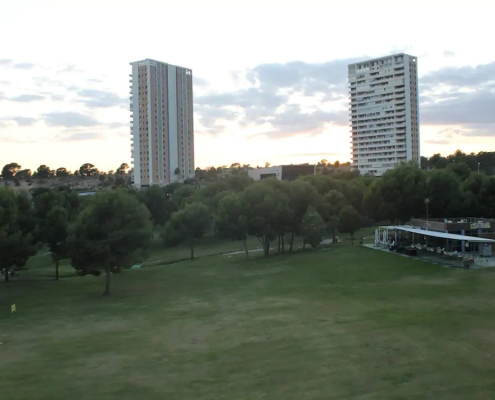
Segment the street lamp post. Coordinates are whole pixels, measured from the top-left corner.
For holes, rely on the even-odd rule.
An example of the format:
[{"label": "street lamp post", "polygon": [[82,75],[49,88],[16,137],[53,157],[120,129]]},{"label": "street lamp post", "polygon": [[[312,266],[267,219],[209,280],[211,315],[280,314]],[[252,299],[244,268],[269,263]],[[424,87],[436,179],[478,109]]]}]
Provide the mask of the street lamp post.
[{"label": "street lamp post", "polygon": [[426,207],[426,228],[428,231],[429,225],[429,219],[428,210],[429,198],[427,198],[424,200]]}]

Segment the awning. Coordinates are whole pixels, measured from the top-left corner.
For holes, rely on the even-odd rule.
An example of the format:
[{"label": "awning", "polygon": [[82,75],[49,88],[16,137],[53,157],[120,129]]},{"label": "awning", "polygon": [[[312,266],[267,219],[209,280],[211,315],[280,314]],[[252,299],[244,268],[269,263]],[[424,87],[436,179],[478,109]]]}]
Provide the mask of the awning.
[{"label": "awning", "polygon": [[445,239],[463,241],[475,242],[490,243],[495,243],[495,240],[491,239],[462,235],[448,233],[415,228],[409,225],[401,225],[399,226],[380,226],[380,229],[396,230],[408,232],[423,235],[432,237],[436,237]]}]

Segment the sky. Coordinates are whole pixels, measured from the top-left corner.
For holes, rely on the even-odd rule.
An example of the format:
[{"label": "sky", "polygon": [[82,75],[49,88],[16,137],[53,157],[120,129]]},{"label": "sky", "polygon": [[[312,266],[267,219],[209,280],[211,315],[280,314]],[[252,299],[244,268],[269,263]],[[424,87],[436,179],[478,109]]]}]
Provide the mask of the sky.
[{"label": "sky", "polygon": [[421,155],[449,154],[460,148],[466,152],[495,151],[495,49],[491,44],[495,0],[448,1],[320,0],[240,0],[138,0],[0,0],[0,165],[15,162],[33,170],[42,164],[74,170],[87,161],[104,171],[114,170],[123,162],[131,163],[130,143],[129,80],[130,62],[149,58],[193,69],[194,86],[195,162],[201,168],[236,163],[256,165],[314,162],[324,159],[344,162],[350,159],[350,135],[348,117],[347,64],[369,58],[404,52],[418,57],[420,95]]}]

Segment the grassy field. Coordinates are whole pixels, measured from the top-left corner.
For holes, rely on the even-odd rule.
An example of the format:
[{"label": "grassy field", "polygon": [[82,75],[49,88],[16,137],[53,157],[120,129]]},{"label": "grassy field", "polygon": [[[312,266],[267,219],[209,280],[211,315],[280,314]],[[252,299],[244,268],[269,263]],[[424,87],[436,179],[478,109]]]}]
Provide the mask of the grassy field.
[{"label": "grassy field", "polygon": [[[37,279],[0,285],[0,399],[153,399],[182,400],[225,399],[268,400],[343,399],[365,400],[420,399],[495,399],[495,270],[451,270],[422,262],[364,248],[344,242],[329,251],[301,252],[291,255],[245,261],[243,255],[207,257],[166,266],[150,267],[114,275],[114,294],[103,298],[104,277],[68,278],[58,282]],[[18,312],[10,315],[10,303],[16,303]]]}]

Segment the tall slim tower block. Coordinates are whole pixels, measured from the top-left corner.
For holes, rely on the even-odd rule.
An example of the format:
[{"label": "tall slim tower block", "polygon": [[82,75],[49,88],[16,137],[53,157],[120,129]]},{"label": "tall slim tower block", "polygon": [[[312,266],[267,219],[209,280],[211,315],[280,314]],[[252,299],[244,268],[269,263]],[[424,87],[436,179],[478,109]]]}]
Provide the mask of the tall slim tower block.
[{"label": "tall slim tower block", "polygon": [[135,186],[139,188],[154,185],[164,185],[194,177],[195,172],[194,161],[193,95],[192,76],[192,70],[149,59],[130,63],[132,67],[130,92],[131,128],[131,150],[134,172],[133,177]]},{"label": "tall slim tower block", "polygon": [[418,95],[417,58],[406,54],[396,54],[384,57],[351,64],[348,67],[348,74],[350,94],[350,117],[352,137],[352,167],[358,169],[363,174],[368,173],[379,176],[403,162],[412,161],[420,164],[419,102]]}]

